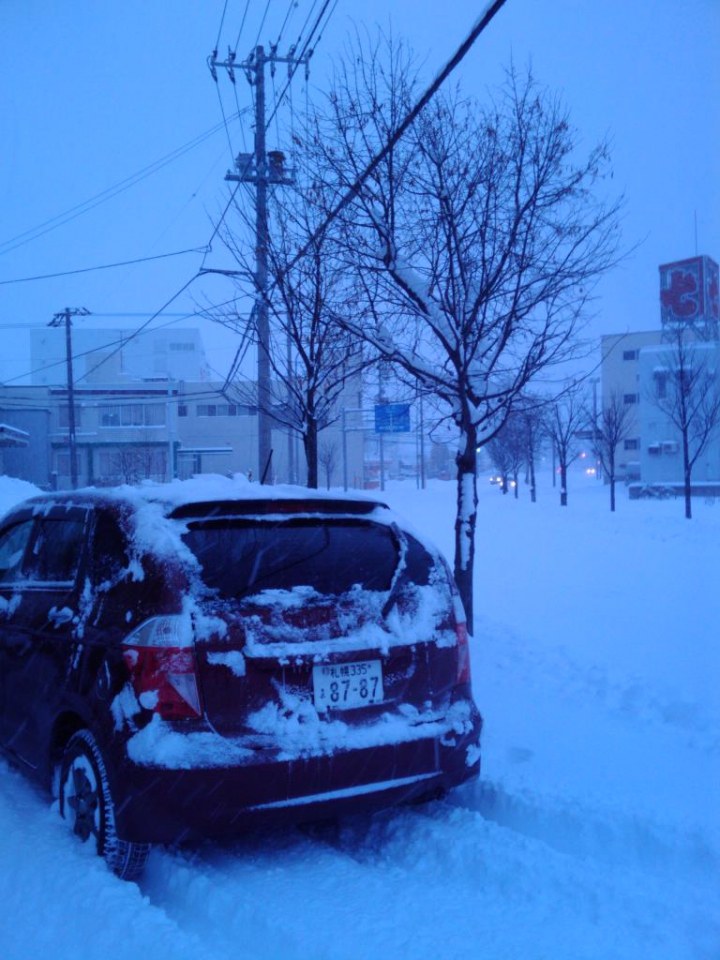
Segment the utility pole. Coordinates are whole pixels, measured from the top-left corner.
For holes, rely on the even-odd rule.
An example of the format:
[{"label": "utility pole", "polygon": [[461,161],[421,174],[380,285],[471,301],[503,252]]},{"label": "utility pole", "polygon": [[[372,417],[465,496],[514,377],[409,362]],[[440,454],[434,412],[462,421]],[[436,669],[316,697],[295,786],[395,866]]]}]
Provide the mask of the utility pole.
[{"label": "utility pole", "polygon": [[277,63],[286,63],[288,67],[288,85],[298,65],[305,64],[306,72],[312,51],[299,58],[278,56],[275,46],[266,54],[263,45],[258,45],[246,61],[237,62],[235,53],[230,52],[226,61],[218,61],[216,49],[208,61],[212,77],[217,83],[217,67],[225,69],[232,83],[236,83],[235,70],[242,69],[249,83],[255,86],[255,130],[253,154],[239,153],[236,159],[237,172],[227,172],[225,180],[254,184],[256,197],[255,242],[255,277],[258,342],[257,369],[258,427],[258,476],[265,476],[272,453],[272,436],[270,340],[270,327],[268,305],[268,238],[267,193],[269,184],[291,184],[295,180],[285,168],[285,155],[279,150],[266,152],[266,127],[265,67],[269,64],[273,73]]},{"label": "utility pole", "polygon": [[78,481],[76,450],[76,430],[73,369],[72,363],[71,316],[90,316],[90,311],[85,308],[67,308],[63,311],[55,314],[47,326],[58,327],[65,323],[66,342],[67,391],[68,397],[68,438],[70,462],[70,470],[71,486],[73,490],[77,489]]}]

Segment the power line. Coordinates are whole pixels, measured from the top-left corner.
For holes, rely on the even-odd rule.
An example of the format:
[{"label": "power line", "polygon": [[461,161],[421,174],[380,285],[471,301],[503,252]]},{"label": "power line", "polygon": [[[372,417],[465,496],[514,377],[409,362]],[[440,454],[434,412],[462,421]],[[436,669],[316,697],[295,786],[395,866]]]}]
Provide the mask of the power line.
[{"label": "power line", "polygon": [[289,262],[285,269],[287,273],[324,234],[328,226],[357,195],[364,183],[375,170],[418,117],[420,113],[467,54],[476,41],[505,3],[507,0],[493,0],[472,27],[471,31],[452,57],[440,71],[382,148],[367,165],[308,241]]},{"label": "power line", "polygon": [[277,39],[274,44],[275,48],[279,47],[285,28],[287,25],[293,10],[296,8],[297,4],[296,0],[289,0],[288,9],[278,35]]},{"label": "power line", "polygon": [[228,5],[228,0],[225,0],[220,22],[216,43],[215,45],[216,49],[218,48],[226,13]]},{"label": "power line", "polygon": [[28,230],[0,243],[0,256],[5,254],[39,238],[113,198],[169,164],[202,143],[221,130],[226,124],[240,117],[242,112],[246,112],[250,108],[246,108],[218,124],[133,174],[64,212],[55,216]]},{"label": "power line", "polygon": [[270,0],[267,0],[265,10],[261,21],[256,40],[254,46],[257,47],[259,43],[262,30],[266,20],[270,5]]},{"label": "power line", "polygon": [[31,282],[109,269],[178,256],[193,253],[207,253],[207,247],[201,248],[191,248],[164,254],[145,257],[124,261],[83,268],[49,274],[19,278],[0,280],[0,285]]},{"label": "power line", "polygon": [[246,0],[245,8],[237,38],[234,48],[235,52],[237,51],[244,27],[249,7],[250,0]]},{"label": "power line", "polygon": [[[269,129],[270,124],[275,117],[290,87],[295,74],[301,63],[305,64],[307,75],[309,60],[314,52],[314,48],[310,48],[310,44],[329,5],[332,0],[324,0],[324,3],[304,44],[301,52],[288,69],[288,77],[279,98],[275,99],[272,112],[266,123],[266,129]],[[334,0],[334,5],[327,18],[323,30],[329,22],[340,0]],[[322,31],[318,36],[315,46],[322,40]],[[299,45],[302,33],[301,33],[295,46]],[[311,10],[315,7],[317,0],[314,0]],[[303,31],[309,19],[308,15]]]}]

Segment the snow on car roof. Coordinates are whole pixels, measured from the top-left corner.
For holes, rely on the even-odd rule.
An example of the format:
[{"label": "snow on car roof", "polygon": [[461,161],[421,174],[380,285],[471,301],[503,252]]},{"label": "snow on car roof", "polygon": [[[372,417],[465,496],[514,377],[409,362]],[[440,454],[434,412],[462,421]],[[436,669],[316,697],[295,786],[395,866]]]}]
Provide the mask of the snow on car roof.
[{"label": "snow on car roof", "polygon": [[216,475],[206,475],[185,480],[174,480],[168,483],[149,481],[136,485],[121,485],[114,487],[88,487],[72,492],[68,491],[43,494],[32,501],[38,503],[50,500],[63,503],[119,500],[131,503],[149,502],[162,504],[169,511],[195,503],[204,503],[220,501],[324,501],[329,504],[346,503],[366,504],[369,508],[387,506],[376,499],[355,491],[340,494],[288,484],[268,486],[249,481],[244,475],[238,474],[231,477]]},{"label": "snow on car roof", "polygon": [[[133,509],[132,540],[137,550],[159,556],[173,556],[191,567],[197,567],[197,562],[181,538],[183,521],[206,515],[218,505],[258,505],[257,514],[267,518],[288,513],[291,503],[303,504],[305,508],[293,512],[295,516],[325,514],[336,516],[361,516],[386,525],[396,524],[413,536],[434,556],[438,556],[438,550],[423,533],[416,530],[381,501],[357,491],[336,493],[288,484],[269,486],[250,481],[242,473],[231,476],[207,475],[164,483],[149,481],[138,484],[104,488],[90,487],[78,490],[42,494],[17,507],[28,505],[38,511],[44,511],[54,504],[85,506],[93,504],[128,505]],[[245,513],[250,511],[232,509],[233,513]],[[309,506],[314,501],[317,505],[316,510]]]}]

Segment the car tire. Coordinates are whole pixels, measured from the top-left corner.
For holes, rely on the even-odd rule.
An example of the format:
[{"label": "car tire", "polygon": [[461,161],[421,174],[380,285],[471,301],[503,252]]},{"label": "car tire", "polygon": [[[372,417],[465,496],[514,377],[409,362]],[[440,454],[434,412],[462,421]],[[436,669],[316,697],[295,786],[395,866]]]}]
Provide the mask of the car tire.
[{"label": "car tire", "polygon": [[150,848],[148,844],[140,844],[121,839],[116,832],[114,807],[105,764],[100,750],[92,734],[87,730],[80,730],[71,737],[64,750],[60,769],[59,798],[60,813],[74,835],[83,843],[89,842],[94,844],[98,855],[102,856],[113,873],[122,879],[133,880],[142,874]]}]

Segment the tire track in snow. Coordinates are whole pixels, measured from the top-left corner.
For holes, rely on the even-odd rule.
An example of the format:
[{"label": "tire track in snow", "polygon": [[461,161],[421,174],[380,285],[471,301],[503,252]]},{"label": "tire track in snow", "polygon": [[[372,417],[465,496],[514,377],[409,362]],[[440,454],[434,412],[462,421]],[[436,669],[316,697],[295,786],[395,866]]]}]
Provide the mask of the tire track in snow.
[{"label": "tire track in snow", "polygon": [[682,867],[707,879],[720,876],[720,851],[711,838],[694,829],[683,830],[614,810],[601,810],[557,797],[542,798],[527,791],[521,794],[506,791],[502,784],[482,780],[476,784],[460,788],[446,802],[453,807],[480,814],[486,819],[504,827],[542,841],[560,852],[583,857],[592,857],[609,864],[620,863],[634,864],[645,869],[665,869]]},{"label": "tire track in snow", "polygon": [[411,955],[414,960],[468,960],[508,958],[570,960],[687,960],[710,956],[718,942],[707,897],[691,898],[682,878],[657,874],[635,861],[608,863],[581,851],[564,852],[548,844],[546,840],[486,818],[481,811],[446,801],[364,817],[350,818],[301,833],[293,830],[252,834],[233,844],[209,844],[192,853],[154,853],[143,892],[188,932],[202,931],[220,958],[235,956],[240,943],[245,957],[315,960],[366,960],[371,956]]}]

